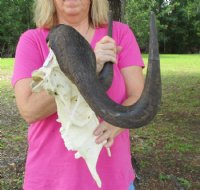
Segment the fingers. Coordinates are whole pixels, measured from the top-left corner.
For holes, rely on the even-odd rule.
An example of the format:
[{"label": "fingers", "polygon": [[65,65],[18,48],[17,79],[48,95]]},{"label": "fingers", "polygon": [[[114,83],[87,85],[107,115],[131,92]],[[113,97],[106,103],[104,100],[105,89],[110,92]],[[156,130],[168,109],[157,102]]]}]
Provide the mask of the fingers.
[{"label": "fingers", "polygon": [[116,53],[115,53],[111,50],[106,50],[98,49],[100,50],[96,50],[95,53],[96,57],[97,65],[100,64],[100,65],[104,65],[105,62],[111,61],[112,63],[116,63]]},{"label": "fingers", "polygon": [[107,42],[114,43],[115,45],[115,40],[112,38],[108,36],[104,36],[100,41],[102,43],[109,43]]},{"label": "fingers", "polygon": [[95,47],[94,50],[96,58],[97,68],[97,73],[99,73],[102,69],[105,63],[108,62],[116,63],[117,62],[116,55],[120,52],[122,48],[119,46],[117,46],[115,40],[108,36],[104,36],[99,42],[97,42]]},{"label": "fingers", "polygon": [[96,44],[94,51],[96,52],[100,51],[105,53],[107,53],[105,52],[109,50],[110,54],[111,52],[115,54],[119,51],[117,51],[118,49],[115,41],[111,38],[107,36],[106,36],[104,37],[98,42]]},{"label": "fingers", "polygon": [[99,144],[104,142],[105,140],[106,142],[110,140],[111,136],[110,138],[111,134],[112,133],[108,130],[107,130],[102,133],[104,134],[99,135],[96,140],[96,143]]},{"label": "fingers", "polygon": [[102,43],[100,42],[96,44],[96,46],[95,51],[100,50],[104,52],[107,52],[105,51],[110,50],[110,52],[116,53],[117,51],[117,45],[116,47],[115,43],[109,43],[111,42],[106,43]]},{"label": "fingers", "polygon": [[101,124],[95,129],[94,134],[96,137],[97,135],[96,142],[98,144],[104,143],[104,146],[107,148],[111,147],[114,142],[113,131],[105,125],[103,124]]},{"label": "fingers", "polygon": [[[117,45],[114,39],[108,36],[106,36],[102,38],[97,44],[97,46],[102,47],[102,49],[106,50],[107,49],[113,50],[115,53],[119,53],[121,51],[122,47]],[[106,47],[105,45],[106,43]]]},{"label": "fingers", "polygon": [[107,127],[105,125],[104,126],[102,122],[94,131],[94,135],[97,136],[102,135],[105,130],[106,132]]},{"label": "fingers", "polygon": [[98,144],[102,143],[106,141],[107,143],[107,139],[110,137],[111,133],[107,128],[105,125],[101,124],[95,129],[94,134],[94,135],[99,137],[96,138],[96,143]]},{"label": "fingers", "polygon": [[103,145],[107,148],[108,148],[112,146],[114,142],[114,139],[112,138],[108,138],[107,142]]},{"label": "fingers", "polygon": [[122,47],[121,46],[117,46],[117,50],[116,50],[118,54],[122,49]]}]

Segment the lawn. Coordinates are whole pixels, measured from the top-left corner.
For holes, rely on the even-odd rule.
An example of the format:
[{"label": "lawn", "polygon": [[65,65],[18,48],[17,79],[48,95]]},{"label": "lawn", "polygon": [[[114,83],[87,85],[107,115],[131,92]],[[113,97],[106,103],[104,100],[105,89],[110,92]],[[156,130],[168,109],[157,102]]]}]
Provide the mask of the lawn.
[{"label": "lawn", "polygon": [[[138,177],[137,184],[137,190],[160,190],[187,189],[196,190],[200,189],[200,137],[200,55],[161,55],[161,66],[163,95],[160,110],[155,119],[146,127],[135,130],[131,130],[131,138],[133,158]],[[5,190],[20,190],[23,178],[25,156],[27,147],[26,139],[27,127],[25,123],[20,117],[15,105],[14,96],[10,81],[13,65],[13,59],[0,59],[0,153],[0,189]],[[145,63],[147,62],[147,55],[143,55]]]}]

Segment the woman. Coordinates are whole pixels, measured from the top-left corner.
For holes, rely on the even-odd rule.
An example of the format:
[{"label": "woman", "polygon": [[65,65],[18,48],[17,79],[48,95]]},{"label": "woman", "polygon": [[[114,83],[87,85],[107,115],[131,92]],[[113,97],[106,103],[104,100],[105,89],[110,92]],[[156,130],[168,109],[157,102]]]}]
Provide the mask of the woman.
[{"label": "woman", "polygon": [[[97,190],[98,188],[90,174],[87,167],[82,159],[75,160],[73,152],[67,151],[61,138],[59,132],[60,124],[57,122],[56,105],[53,97],[44,92],[38,94],[32,92],[30,86],[31,80],[31,73],[42,66],[49,52],[46,42],[46,38],[50,29],[57,24],[67,24],[75,28],[91,45],[95,52],[97,64],[97,72],[100,72],[105,62],[110,61],[114,62],[114,76],[112,85],[107,93],[112,99],[118,103],[125,105],[133,104],[140,97],[144,83],[142,72],[142,67],[144,66],[138,46],[134,36],[127,25],[117,22],[113,22],[113,39],[107,36],[107,27],[108,0],[35,0],[35,20],[37,28],[25,32],[21,37],[17,46],[14,71],[12,81],[15,92],[17,105],[22,116],[30,125],[28,131],[28,142],[29,146],[28,151],[25,171],[24,190]],[[112,157],[108,157],[107,152],[105,148],[101,151],[97,165],[97,170],[102,181],[102,190],[123,190],[134,189],[132,182],[135,177],[134,171],[131,165],[129,131],[111,125],[103,121],[96,129],[93,134],[97,136],[96,143],[108,142],[104,145],[111,148]]]}]

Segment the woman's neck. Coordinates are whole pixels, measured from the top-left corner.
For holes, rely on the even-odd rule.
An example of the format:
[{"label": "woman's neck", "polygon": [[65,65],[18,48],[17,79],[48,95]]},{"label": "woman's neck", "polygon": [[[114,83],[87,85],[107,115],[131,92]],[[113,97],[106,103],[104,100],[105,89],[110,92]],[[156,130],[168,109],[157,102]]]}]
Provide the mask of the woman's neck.
[{"label": "woman's neck", "polygon": [[84,34],[89,25],[89,22],[88,17],[82,18],[78,18],[75,16],[73,16],[69,18],[62,18],[58,19],[58,23],[60,24],[64,24],[69,25],[76,29],[76,30],[82,34]]},{"label": "woman's neck", "polygon": [[88,42],[90,42],[94,33],[94,30],[92,26],[90,25],[88,17],[87,17],[83,19],[74,19],[66,20],[68,19],[63,20],[59,20],[59,24],[65,24],[71,26],[77,30]]}]

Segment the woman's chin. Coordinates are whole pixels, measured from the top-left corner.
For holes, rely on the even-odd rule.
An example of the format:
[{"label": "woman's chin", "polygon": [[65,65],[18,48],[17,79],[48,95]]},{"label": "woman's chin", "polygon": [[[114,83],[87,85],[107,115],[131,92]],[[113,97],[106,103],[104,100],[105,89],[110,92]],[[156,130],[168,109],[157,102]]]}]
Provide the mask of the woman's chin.
[{"label": "woman's chin", "polygon": [[71,9],[67,8],[69,9],[65,10],[65,13],[69,16],[75,16],[80,14],[80,11],[77,9]]}]

